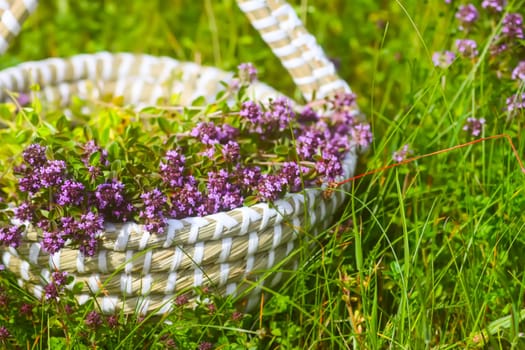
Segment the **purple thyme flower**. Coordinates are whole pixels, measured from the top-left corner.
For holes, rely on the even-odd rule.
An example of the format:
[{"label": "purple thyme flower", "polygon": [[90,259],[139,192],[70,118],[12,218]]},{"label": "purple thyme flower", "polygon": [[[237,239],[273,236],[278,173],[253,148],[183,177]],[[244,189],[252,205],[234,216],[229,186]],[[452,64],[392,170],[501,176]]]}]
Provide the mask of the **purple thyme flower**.
[{"label": "purple thyme flower", "polygon": [[94,205],[104,214],[104,217],[109,219],[127,221],[133,212],[133,206],[125,198],[125,187],[123,183],[115,180],[98,185],[95,191]]},{"label": "purple thyme flower", "polygon": [[334,97],[332,101],[334,109],[339,110],[349,107],[355,106],[357,99],[357,98],[356,94],[352,93],[337,93]]},{"label": "purple thyme flower", "polygon": [[67,238],[64,235],[63,231],[51,230],[45,230],[43,233],[43,238],[41,244],[44,251],[50,254],[53,254],[59,251],[65,244]]},{"label": "purple thyme flower", "polygon": [[185,156],[177,150],[169,150],[166,154],[165,158],[166,162],[161,162],[159,166],[160,170],[161,177],[164,182],[172,187],[182,187],[184,179],[183,174],[185,167]]},{"label": "purple thyme flower", "polygon": [[83,184],[79,182],[74,181],[67,179],[62,185],[59,192],[57,202],[60,205],[79,205],[83,202],[85,194],[85,188]]},{"label": "purple thyme flower", "polygon": [[478,55],[477,44],[474,40],[466,39],[457,39],[455,43],[458,51],[463,57],[472,58],[476,57]]},{"label": "purple thyme flower", "polygon": [[241,82],[246,83],[251,83],[257,80],[257,77],[258,73],[256,68],[255,67],[252,63],[248,62],[249,63],[243,63],[238,66],[238,74],[241,81]]},{"label": "purple thyme flower", "polygon": [[301,172],[305,173],[309,172],[307,168],[301,170],[299,166],[296,162],[286,162],[282,164],[280,172],[282,176],[286,181],[286,182],[289,187],[291,192],[296,192],[301,190],[302,186]]},{"label": "purple thyme flower", "polygon": [[22,237],[23,227],[13,226],[8,227],[0,227],[0,246],[8,246],[16,248],[20,245]]},{"label": "purple thyme flower", "polygon": [[297,153],[302,160],[310,160],[314,155],[318,153],[319,147],[323,144],[323,140],[325,139],[323,132],[319,130],[314,127],[309,127],[303,129],[301,134],[296,137],[296,149]]},{"label": "purple thyme flower", "polygon": [[343,168],[341,162],[338,157],[331,153],[324,151],[323,150],[321,159],[315,163],[315,168],[316,172],[320,175],[323,180],[330,182],[335,180],[335,177],[341,175],[343,171]]},{"label": "purple thyme flower", "polygon": [[485,119],[481,118],[477,119],[473,117],[469,117],[468,119],[467,117],[467,122],[463,128],[463,130],[471,132],[472,136],[479,136],[482,130],[485,123]]},{"label": "purple thyme flower", "polygon": [[183,295],[178,295],[175,300],[175,305],[180,306],[182,306],[186,305],[189,301],[189,297],[185,294],[181,294]]},{"label": "purple thyme flower", "polygon": [[234,185],[234,175],[223,169],[222,169],[217,172],[208,172],[207,195],[208,202],[207,204],[207,208],[210,212],[207,214],[211,214],[222,210],[230,210],[242,205],[244,199],[241,194],[241,190],[239,186]]},{"label": "purple thyme flower", "polygon": [[164,233],[165,228],[167,221],[164,215],[164,209],[167,199],[165,195],[160,192],[156,187],[154,190],[145,193],[141,195],[144,205],[144,209],[140,211],[139,216],[144,219],[145,225],[146,230],[150,232],[160,234]]},{"label": "purple thyme flower", "polygon": [[283,191],[285,186],[287,185],[287,180],[282,176],[275,175],[271,174],[263,174],[257,187],[257,191],[260,198],[264,201],[271,201],[276,200]]},{"label": "purple thyme flower", "polygon": [[0,342],[4,343],[5,342],[6,342],[11,335],[7,328],[4,326],[0,326]]},{"label": "purple thyme flower", "polygon": [[314,122],[318,121],[320,117],[319,116],[317,112],[310,106],[307,105],[301,112],[298,117],[298,121],[302,123],[309,122]]},{"label": "purple thyme flower", "polygon": [[51,280],[44,288],[45,298],[47,301],[52,299],[57,300],[61,292],[65,289],[67,276],[67,272],[56,271],[52,273]]},{"label": "purple thyme flower", "polygon": [[483,0],[481,6],[486,9],[492,10],[498,12],[502,12],[504,8],[505,8],[507,4],[507,0]]},{"label": "purple thyme flower", "polygon": [[230,140],[223,146],[222,150],[222,154],[226,162],[231,163],[233,163],[240,159],[240,147],[238,143],[238,142]]},{"label": "purple thyme flower", "polygon": [[259,126],[264,122],[262,109],[260,105],[253,101],[247,101],[242,104],[239,115],[244,118],[252,124],[256,126],[255,131],[259,133],[263,133],[263,129]]},{"label": "purple thyme flower", "polygon": [[103,210],[109,207],[117,207],[121,205],[124,201],[124,185],[122,182],[115,180],[111,181],[111,182],[98,185],[95,191],[95,193],[97,208]]},{"label": "purple thyme flower", "polygon": [[47,162],[47,158],[45,153],[47,148],[38,144],[30,144],[23,152],[23,158],[26,163],[34,167],[39,167],[43,165]]},{"label": "purple thyme flower", "polygon": [[295,118],[295,114],[292,108],[292,104],[290,100],[284,97],[279,97],[270,102],[269,110],[264,113],[264,121],[263,123],[267,132],[270,131],[277,130],[282,132],[288,128],[291,121]]},{"label": "purple thyme flower", "polygon": [[524,39],[523,30],[523,18],[521,14],[517,13],[508,13],[503,20],[502,33],[505,38],[510,39]]},{"label": "purple thyme flower", "polygon": [[77,224],[77,228],[78,228],[73,237],[75,241],[79,243],[79,248],[80,252],[88,256],[92,256],[95,254],[98,243],[97,239],[97,235],[103,230],[104,226],[104,218],[100,215],[96,214],[90,211],[89,213],[81,215],[80,219]]},{"label": "purple thyme flower", "polygon": [[514,80],[520,80],[525,81],[525,61],[521,61],[515,68],[512,73],[512,74],[511,78]]},{"label": "purple thyme flower", "polygon": [[42,187],[47,188],[61,184],[64,180],[66,168],[66,163],[61,160],[53,160],[46,162],[48,163],[40,167],[37,172],[41,183]]},{"label": "purple thyme flower", "polygon": [[399,162],[401,162],[407,159],[407,157],[411,152],[411,151],[408,144],[406,144],[399,150],[394,152],[392,157],[394,161]]},{"label": "purple thyme flower", "polygon": [[525,93],[520,94],[515,94],[506,99],[507,109],[507,111],[513,113],[518,112],[516,111],[525,109]]},{"label": "purple thyme flower", "polygon": [[364,148],[368,147],[372,142],[373,137],[370,129],[370,125],[361,123],[362,124],[357,124],[352,128],[351,133],[351,138],[353,143]]},{"label": "purple thyme flower", "polygon": [[227,142],[231,136],[229,127],[227,130],[216,125],[212,122],[199,122],[191,131],[190,135],[200,140],[204,145],[211,146],[215,144],[223,142]]},{"label": "purple thyme flower", "polygon": [[449,51],[442,51],[440,52],[435,52],[432,56],[432,61],[435,67],[439,67],[444,69],[449,67],[453,62],[456,57],[456,56],[453,52]]},{"label": "purple thyme flower", "polygon": [[196,181],[187,181],[180,190],[170,197],[171,204],[170,211],[169,215],[174,218],[180,219],[181,218],[198,215],[197,209],[202,205],[204,201],[204,197],[201,191],[199,191]]},{"label": "purple thyme flower", "polygon": [[94,330],[101,326],[103,324],[103,320],[101,316],[98,312],[93,310],[88,313],[85,319],[85,324],[90,328]]},{"label": "purple thyme flower", "polygon": [[469,27],[478,19],[479,15],[479,14],[475,6],[471,4],[466,4],[468,5],[460,5],[457,14],[456,12],[456,17],[459,21],[460,23],[459,29],[462,30]]},{"label": "purple thyme flower", "polygon": [[252,167],[242,167],[238,166],[236,170],[236,175],[239,180],[239,184],[243,190],[248,192],[252,190],[256,187],[259,182],[261,175],[261,170],[258,166]]},{"label": "purple thyme flower", "polygon": [[20,313],[23,315],[28,316],[28,317],[32,315],[33,311],[33,305],[32,305],[28,303],[25,303],[20,306]]},{"label": "purple thyme flower", "polygon": [[33,218],[34,213],[34,209],[32,205],[28,202],[24,202],[14,209],[15,218],[21,221],[31,221]]},{"label": "purple thyme flower", "polygon": [[212,350],[213,348],[213,344],[209,342],[205,342],[207,341],[200,343],[198,349],[199,350]]},{"label": "purple thyme flower", "polygon": [[116,315],[109,315],[106,319],[108,325],[110,329],[115,329],[119,327],[119,317]]}]

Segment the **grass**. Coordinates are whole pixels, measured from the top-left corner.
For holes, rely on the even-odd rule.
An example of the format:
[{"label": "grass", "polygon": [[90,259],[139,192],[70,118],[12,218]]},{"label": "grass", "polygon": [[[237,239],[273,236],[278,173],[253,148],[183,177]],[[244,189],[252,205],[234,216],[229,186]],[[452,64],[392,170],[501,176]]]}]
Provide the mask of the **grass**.
[{"label": "grass", "polygon": [[[210,315],[203,305],[194,312],[166,316],[170,323],[149,322],[122,314],[118,328],[91,330],[83,323],[90,306],[75,313],[73,318],[64,317],[64,311],[48,305],[28,323],[34,328],[17,331],[20,336],[32,335],[32,339],[17,339],[22,348],[82,348],[80,343],[91,344],[90,348],[166,348],[174,342],[181,348],[196,348],[207,340],[220,349],[266,348],[293,349],[461,349],[465,348],[512,349],[525,348],[524,325],[525,267],[525,178],[507,140],[503,138],[484,141],[424,158],[353,181],[347,206],[341,210],[333,227],[303,245],[295,254],[303,264],[279,290],[266,290],[273,297],[264,301],[260,312],[247,315],[240,321],[232,321],[233,301],[217,299],[218,311]],[[350,83],[373,127],[375,139],[369,151],[361,157],[358,173],[392,164],[392,153],[408,143],[416,156],[471,141],[471,135],[462,129],[468,117],[486,118],[483,136],[508,134],[522,157],[525,153],[525,141],[521,133],[524,121],[523,111],[512,118],[504,110],[506,97],[524,90],[524,85],[508,79],[524,46],[517,47],[514,58],[499,63],[489,58],[488,39],[498,34],[498,22],[484,13],[470,35],[477,39],[481,59],[458,59],[447,69],[435,68],[431,60],[432,52],[450,48],[456,38],[467,36],[458,30],[454,15],[458,4],[448,5],[441,1],[300,0],[292,2],[327,53],[339,62],[341,76]],[[299,97],[290,79],[236,7],[234,1],[137,1],[126,4],[115,1],[41,1],[37,12],[0,64],[3,68],[25,60],[103,50],[141,52],[166,55],[233,70],[239,62],[252,61],[259,67],[261,79],[291,96]],[[12,287],[11,305],[31,300],[4,277],[2,284]],[[509,1],[510,12],[523,8],[524,1]],[[503,78],[496,77],[499,68]]]}]

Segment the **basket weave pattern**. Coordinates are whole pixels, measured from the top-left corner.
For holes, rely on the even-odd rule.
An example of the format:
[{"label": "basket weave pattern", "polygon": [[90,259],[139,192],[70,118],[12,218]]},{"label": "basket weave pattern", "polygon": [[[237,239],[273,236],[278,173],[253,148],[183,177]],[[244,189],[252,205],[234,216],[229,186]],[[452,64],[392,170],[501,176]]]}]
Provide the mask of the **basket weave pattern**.
[{"label": "basket weave pattern", "polygon": [[[99,248],[95,257],[84,257],[78,250],[66,247],[52,256],[42,252],[39,235],[33,230],[28,230],[19,248],[0,248],[3,264],[18,275],[20,284],[40,298],[52,272],[56,270],[67,271],[85,284],[77,299],[82,303],[94,297],[104,313],[122,309],[126,312],[168,312],[175,296],[194,287],[207,285],[226,295],[247,295],[247,309],[258,304],[262,285],[273,287],[283,279],[282,271],[266,277],[268,270],[291,271],[296,268],[297,260],[290,258],[300,236],[307,228],[309,236],[329,226],[333,215],[345,200],[343,191],[335,191],[329,198],[324,198],[320,189],[307,189],[302,193],[289,194],[272,204],[263,203],[202,217],[169,220],[166,235],[152,235],[136,223],[108,224],[100,237]],[[79,55],[64,59],[54,58],[36,62],[27,62],[0,72],[0,101],[8,98],[6,91],[28,91],[31,84],[37,83],[41,86],[40,99],[67,107],[72,96],[95,99],[108,93],[124,97],[125,103],[139,107],[154,104],[160,98],[180,93],[182,103],[187,103],[201,95],[211,100],[222,86],[218,82],[231,80],[232,74],[218,69],[182,62],[166,57],[103,53]],[[282,0],[237,0],[238,4],[289,72],[307,100],[350,91],[348,85],[336,75],[335,70],[311,35],[307,33],[292,8]],[[34,1],[16,1],[9,7],[1,7],[0,38],[0,51],[7,49],[7,41],[17,34],[21,23],[34,8]],[[273,88],[256,82],[249,93],[261,102],[279,95]],[[357,156],[352,150],[344,160],[344,177],[353,175]],[[18,27],[11,23],[13,18],[18,19]]]}]

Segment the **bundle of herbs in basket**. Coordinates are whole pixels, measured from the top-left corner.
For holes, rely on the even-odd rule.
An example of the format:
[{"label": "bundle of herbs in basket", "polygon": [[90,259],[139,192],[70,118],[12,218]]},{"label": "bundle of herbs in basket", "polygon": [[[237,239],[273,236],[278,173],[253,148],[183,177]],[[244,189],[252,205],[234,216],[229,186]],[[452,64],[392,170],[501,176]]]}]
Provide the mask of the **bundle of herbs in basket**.
[{"label": "bundle of herbs in basket", "polygon": [[[241,64],[236,78],[218,69],[180,62],[166,57],[103,53],[25,63],[0,73],[0,100],[9,100],[0,107],[3,147],[0,159],[2,208],[0,220],[0,250],[3,265],[17,275],[19,283],[39,299],[54,298],[65,287],[73,289],[80,304],[94,298],[104,313],[122,309],[126,312],[168,312],[177,296],[206,285],[221,294],[244,296],[248,309],[257,304],[263,285],[273,287],[283,279],[283,271],[292,271],[299,262],[292,255],[299,238],[313,235],[330,225],[345,197],[344,187],[332,192],[334,184],[353,173],[358,149],[369,145],[372,133],[356,107],[356,98],[346,83],[336,76],[334,67],[304,28],[291,7],[282,1],[238,1],[239,5],[279,57],[310,104],[301,107],[269,87],[256,82],[256,69],[250,64]],[[222,91],[211,95],[220,86],[218,77],[223,77]],[[188,103],[188,96],[203,96]],[[32,93],[27,89],[34,82]]]},{"label": "bundle of herbs in basket", "polygon": [[366,147],[371,137],[368,125],[358,121],[355,112],[355,96],[351,94],[339,95],[318,103],[323,103],[322,113],[308,107],[296,112],[293,102],[284,97],[274,99],[264,104],[249,99],[245,92],[247,85],[256,78],[256,69],[250,64],[240,65],[240,78],[218,95],[215,103],[204,105],[198,100],[188,107],[170,105],[145,108],[137,112],[118,105],[115,98],[104,101],[83,101],[93,111],[88,117],[75,112],[70,118],[59,112],[45,112],[45,121],[37,99],[27,107],[21,107],[17,101],[1,105],[2,128],[0,132],[4,145],[1,152],[2,200],[0,243],[5,247],[21,248],[24,235],[36,235],[40,241],[43,253],[53,255],[65,248],[77,248],[86,258],[95,256],[104,237],[104,228],[118,222],[138,222],[149,234],[165,236],[169,218],[174,219],[205,216],[261,202],[274,202],[287,193],[301,192],[306,187],[323,187],[342,178],[344,155],[357,146]]}]

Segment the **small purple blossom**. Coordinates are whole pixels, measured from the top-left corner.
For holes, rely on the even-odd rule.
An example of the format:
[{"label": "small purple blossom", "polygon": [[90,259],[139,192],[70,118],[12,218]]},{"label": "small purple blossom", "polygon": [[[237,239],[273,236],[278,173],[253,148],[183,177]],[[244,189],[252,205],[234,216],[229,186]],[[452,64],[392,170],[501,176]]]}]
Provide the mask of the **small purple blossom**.
[{"label": "small purple blossom", "polygon": [[85,188],[83,184],[79,182],[73,181],[68,179],[64,181],[64,182],[61,186],[60,191],[58,195],[57,203],[61,205],[79,205],[83,202],[85,195]]},{"label": "small purple blossom", "polygon": [[8,340],[11,335],[8,329],[4,326],[0,326],[0,342],[4,343],[5,342]]},{"label": "small purple blossom", "polygon": [[243,63],[238,66],[238,74],[241,81],[241,82],[246,83],[251,83],[257,80],[258,73],[256,68],[255,67],[252,63],[248,62],[249,63]]},{"label": "small purple blossom", "polygon": [[21,244],[23,228],[22,226],[11,226],[7,227],[0,227],[0,246],[12,247],[17,248]]},{"label": "small purple blossom", "polygon": [[95,191],[96,203],[98,209],[103,210],[109,207],[116,207],[121,205],[124,201],[124,184],[119,181],[114,180],[110,182],[98,185]]},{"label": "small purple blossom", "polygon": [[357,95],[351,92],[347,93],[339,93],[335,95],[332,101],[334,109],[339,110],[341,109],[355,106],[357,99]]},{"label": "small purple blossom", "polygon": [[59,251],[65,244],[67,237],[65,237],[63,231],[53,230],[49,229],[43,231],[43,236],[41,244],[44,251],[50,254],[53,254]]},{"label": "small purple blossom", "polygon": [[399,150],[394,152],[392,157],[394,161],[399,162],[401,162],[407,159],[408,156],[411,152],[408,144],[406,144]]},{"label": "small purple blossom", "polygon": [[47,162],[46,151],[46,147],[42,146],[38,144],[31,144],[24,150],[22,155],[25,162],[30,165],[34,167],[38,167],[42,166]]},{"label": "small purple blossom", "polygon": [[469,117],[468,119],[467,117],[467,122],[463,128],[463,130],[471,132],[472,136],[476,136],[476,137],[480,135],[482,130],[485,123],[485,119],[484,118],[480,118],[478,119],[473,117]]},{"label": "small purple blossom", "polygon": [[160,192],[156,187],[155,189],[149,192],[142,194],[140,198],[143,200],[144,205],[144,209],[140,211],[139,216],[144,219],[145,225],[145,229],[150,232],[160,234],[164,233],[165,228],[167,221],[164,215],[164,209],[167,199],[165,195]]},{"label": "small purple blossom", "polygon": [[28,317],[32,315],[33,311],[33,305],[32,305],[28,303],[25,303],[20,306],[20,313],[23,315],[28,316]]},{"label": "small purple blossom", "polygon": [[98,185],[94,193],[94,203],[99,210],[103,213],[105,218],[127,221],[133,211],[133,206],[125,198],[125,187],[123,183],[116,180]]},{"label": "small purple blossom", "polygon": [[222,150],[222,154],[226,162],[231,163],[233,163],[240,159],[240,146],[238,142],[230,140],[223,146]]},{"label": "small purple blossom", "polygon": [[518,80],[525,81],[525,61],[521,61],[515,68],[512,73],[511,78],[514,80]]},{"label": "small purple blossom", "polygon": [[254,166],[256,167],[238,167],[236,171],[236,175],[238,178],[239,183],[242,189],[246,191],[250,191],[256,187],[259,182],[261,175],[261,168]]},{"label": "small purple blossom", "polygon": [[45,299],[48,300],[54,299],[54,300],[58,299],[59,295],[63,292],[66,286],[67,276],[67,272],[54,271],[51,276],[51,281],[44,287]]},{"label": "small purple blossom", "polygon": [[263,111],[260,105],[253,101],[247,101],[242,104],[239,115],[244,118],[250,123],[254,126],[253,128],[255,132],[259,133],[263,133],[264,129],[260,126],[264,123],[263,115]]},{"label": "small purple blossom", "polygon": [[103,230],[104,226],[104,220],[102,216],[94,213],[90,212],[81,216],[77,224],[78,229],[73,236],[74,240],[79,243],[79,248],[80,252],[88,256],[94,256],[96,249],[98,245],[97,237],[99,233]]},{"label": "small purple blossom", "polygon": [[182,187],[184,179],[183,175],[185,168],[186,157],[177,150],[169,150],[166,154],[165,158],[166,162],[161,162],[159,166],[160,170],[161,177],[164,182],[168,184],[172,187]]},{"label": "small purple blossom", "polygon": [[496,12],[502,12],[506,6],[508,1],[504,0],[483,0],[482,5],[481,3],[482,8],[495,11]]},{"label": "small purple blossom", "polygon": [[217,172],[209,172],[208,175],[207,191],[208,207],[209,214],[214,213],[220,210],[230,210],[240,206],[243,202],[243,198],[239,187],[233,184],[235,175],[223,169],[222,169]]},{"label": "small purple blossom", "polygon": [[279,97],[270,102],[269,110],[265,112],[264,117],[264,123],[266,127],[267,131],[277,130],[281,132],[285,130],[289,127],[290,123],[295,117],[295,113],[292,108],[292,104],[290,100],[284,97]]},{"label": "small purple blossom", "polygon": [[179,306],[183,306],[187,304],[189,302],[189,298],[186,294],[182,294],[182,295],[177,296],[175,300],[175,305]]},{"label": "small purple blossom", "polygon": [[323,132],[313,127],[302,129],[302,133],[296,137],[296,149],[297,153],[302,160],[310,160],[314,155],[318,153],[320,147],[323,143],[325,138]]},{"label": "small purple blossom", "polygon": [[52,160],[47,162],[48,163],[40,167],[37,172],[39,177],[40,181],[42,187],[47,188],[54,186],[59,185],[64,181],[65,177],[66,167],[66,163],[61,160]]},{"label": "small purple blossom", "polygon": [[336,177],[342,174],[343,168],[341,162],[338,157],[331,153],[323,151],[322,156],[315,164],[315,169],[319,176],[325,181],[329,182],[334,181]]},{"label": "small purple blossom", "polygon": [[515,94],[506,99],[507,108],[507,112],[515,113],[519,110],[524,110],[525,108],[525,93],[520,93],[522,94]]},{"label": "small purple blossom", "polygon": [[94,330],[101,326],[103,324],[103,320],[101,316],[98,312],[93,310],[88,313],[84,321],[86,325],[90,328]]},{"label": "small purple blossom", "polygon": [[318,113],[310,106],[307,105],[301,112],[298,117],[298,121],[302,123],[309,122],[317,122],[320,118]]},{"label": "small purple blossom", "polygon": [[199,350],[212,350],[213,348],[213,344],[209,342],[205,342],[207,341],[200,343],[198,349]]},{"label": "small purple blossom", "polygon": [[[282,164],[280,172],[282,176],[286,181],[286,182],[289,187],[291,192],[296,192],[301,190],[302,184],[301,174],[301,170],[299,166],[296,162],[286,162]],[[307,169],[303,169],[303,173],[307,173]]]},{"label": "small purple blossom", "polygon": [[169,216],[180,219],[181,218],[198,215],[197,209],[201,206],[204,201],[204,197],[202,193],[198,188],[195,181],[189,181],[184,184],[182,188],[170,197],[171,204]]},{"label": "small purple blossom", "polygon": [[115,329],[119,327],[119,319],[117,315],[109,315],[106,319],[108,325],[110,329]]},{"label": "small purple blossom", "polygon": [[449,67],[453,62],[455,60],[456,56],[453,52],[449,51],[442,51],[440,52],[434,52],[432,56],[432,61],[435,67],[439,67],[444,69]]},{"label": "small purple blossom", "polygon": [[510,39],[524,39],[523,30],[523,18],[521,14],[517,13],[509,13],[503,18],[502,30],[502,34],[505,38]]},{"label": "small purple blossom", "polygon": [[287,180],[282,176],[275,175],[271,174],[263,174],[257,187],[258,194],[262,200],[267,201],[272,201],[278,198],[279,195],[283,192],[284,188],[287,184]]},{"label": "small purple blossom", "polygon": [[15,218],[21,221],[30,221],[33,219],[34,213],[34,209],[32,205],[28,202],[24,202],[14,209],[14,212]]},{"label": "small purple blossom", "polygon": [[352,142],[361,147],[365,148],[369,146],[372,142],[373,138],[370,128],[369,124],[360,123],[362,124],[356,124],[351,130],[351,136]]},{"label": "small purple blossom", "polygon": [[200,122],[194,127],[190,133],[191,136],[198,139],[203,144],[208,146],[212,146],[219,143],[225,143],[235,137],[236,133],[236,129],[229,125],[225,124],[220,127],[212,122]]},{"label": "small purple blossom", "polygon": [[477,44],[474,40],[468,39],[457,39],[455,43],[458,51],[463,57],[469,58],[473,58],[477,56],[478,55]]},{"label": "small purple blossom", "polygon": [[456,18],[459,20],[460,24],[459,30],[463,30],[469,27],[478,19],[479,15],[478,11],[475,6],[471,4],[466,4],[468,5],[460,5],[457,13],[456,14]]}]

